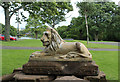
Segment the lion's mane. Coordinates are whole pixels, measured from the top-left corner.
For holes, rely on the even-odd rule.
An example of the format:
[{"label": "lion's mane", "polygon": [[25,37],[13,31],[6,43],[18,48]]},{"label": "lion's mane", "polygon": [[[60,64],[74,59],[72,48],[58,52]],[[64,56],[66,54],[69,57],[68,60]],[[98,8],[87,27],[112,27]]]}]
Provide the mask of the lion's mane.
[{"label": "lion's mane", "polygon": [[48,49],[50,49],[52,51],[57,51],[55,50],[59,49],[61,43],[65,42],[64,41],[60,36],[57,31],[52,28],[48,27],[52,30],[50,30],[51,32],[51,42],[49,46],[48,45]]}]

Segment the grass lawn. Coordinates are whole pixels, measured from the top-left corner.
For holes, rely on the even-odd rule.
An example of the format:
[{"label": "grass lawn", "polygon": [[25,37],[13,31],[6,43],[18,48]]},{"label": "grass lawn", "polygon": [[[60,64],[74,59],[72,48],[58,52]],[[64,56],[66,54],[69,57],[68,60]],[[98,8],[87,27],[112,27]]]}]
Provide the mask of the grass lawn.
[{"label": "grass lawn", "polygon": [[[33,40],[23,40],[13,41],[7,42],[3,41],[2,44],[2,46],[11,46],[24,47],[43,47],[42,44],[43,43],[39,40],[31,39]],[[86,45],[87,48],[107,48],[114,49],[118,49],[118,46],[113,45],[99,44],[89,43],[89,45],[87,45],[87,41],[79,40],[67,40],[67,42],[81,42]],[[100,42],[101,42],[101,41],[100,40]],[[106,42],[106,41],[105,40],[105,42]]]},{"label": "grass lawn", "polygon": [[[107,77],[107,79],[112,80],[118,80],[118,52],[116,51],[89,51],[91,52],[93,56],[93,60],[95,61],[98,66],[99,64],[99,69],[105,73]],[[13,69],[20,67],[27,62],[28,62],[29,57],[32,52],[37,51],[35,50],[13,50],[5,49],[7,50],[2,50],[2,75],[3,75],[7,74],[12,73]]]},{"label": "grass lawn", "polygon": [[2,41],[2,46],[11,46],[24,47],[41,47],[42,46],[42,42],[39,40],[33,39],[27,40],[28,39],[24,40],[12,41],[8,42]]},{"label": "grass lawn", "polygon": [[89,51],[92,53],[93,59],[96,63],[98,66],[99,64],[99,69],[105,73],[107,78],[107,79],[112,80],[118,80],[118,51]]},{"label": "grass lawn", "polygon": [[[36,51],[37,50],[13,50],[5,49],[7,50],[2,50],[2,75],[8,74],[13,72],[13,69],[21,67],[22,65],[28,62],[29,58],[29,57],[32,53]],[[39,49],[38,51],[40,51]]]}]

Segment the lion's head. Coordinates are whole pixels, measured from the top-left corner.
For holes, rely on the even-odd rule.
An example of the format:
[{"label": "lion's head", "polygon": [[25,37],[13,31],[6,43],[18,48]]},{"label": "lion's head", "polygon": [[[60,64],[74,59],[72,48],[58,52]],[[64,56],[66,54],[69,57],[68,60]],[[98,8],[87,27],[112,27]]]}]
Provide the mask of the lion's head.
[{"label": "lion's head", "polygon": [[45,31],[44,33],[43,31],[43,35],[41,39],[41,40],[43,44],[43,46],[49,46],[51,42],[51,32],[49,31]]},{"label": "lion's head", "polygon": [[51,49],[49,50],[56,51],[59,47],[60,43],[64,41],[63,40],[60,36],[56,30],[50,27],[49,26],[45,32],[44,31],[42,38],[41,36],[41,40],[43,44],[43,46],[47,46],[46,47]]}]

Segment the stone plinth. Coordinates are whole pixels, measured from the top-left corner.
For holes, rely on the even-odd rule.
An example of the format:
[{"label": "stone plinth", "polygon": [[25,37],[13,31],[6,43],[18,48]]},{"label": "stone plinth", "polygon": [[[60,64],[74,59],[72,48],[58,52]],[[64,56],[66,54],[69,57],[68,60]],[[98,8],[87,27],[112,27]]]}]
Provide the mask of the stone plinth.
[{"label": "stone plinth", "polygon": [[19,74],[15,74],[13,78],[15,78],[16,82],[48,82],[53,80],[57,77],[54,76],[50,76],[38,75],[26,75],[23,73],[17,73]]},{"label": "stone plinth", "polygon": [[99,76],[88,76],[84,77],[84,80],[87,80],[91,82],[107,82],[106,77],[106,75],[104,74],[105,73],[100,71],[98,75]]},{"label": "stone plinth", "polygon": [[2,82],[45,82],[43,81],[48,82],[52,81],[54,82],[58,81],[62,82],[66,80],[67,81],[73,78],[75,79],[75,82],[78,80],[78,82],[107,82],[106,79],[105,75],[104,73],[99,71],[98,67],[92,59],[88,58],[77,58],[71,57],[70,59],[68,58],[63,59],[58,55],[54,55],[56,56],[42,56],[38,58],[30,58],[28,62],[29,63],[24,64],[22,68],[15,69],[12,74],[5,76],[2,77]]},{"label": "stone plinth", "polygon": [[62,76],[69,75],[73,75],[82,77],[85,76],[94,76],[98,75],[99,72],[98,67],[95,63],[95,62],[90,59],[86,58],[66,59],[67,60],[63,59],[57,59],[54,57],[48,56],[44,56],[46,57],[37,58],[33,58],[29,60],[29,62],[23,65],[23,73],[27,74],[42,75],[64,75]]}]

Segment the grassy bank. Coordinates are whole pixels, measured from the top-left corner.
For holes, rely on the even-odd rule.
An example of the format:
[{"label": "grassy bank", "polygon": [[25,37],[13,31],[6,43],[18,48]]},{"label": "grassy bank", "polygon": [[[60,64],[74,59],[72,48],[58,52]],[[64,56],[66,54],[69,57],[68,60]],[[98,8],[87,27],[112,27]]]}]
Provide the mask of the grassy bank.
[{"label": "grassy bank", "polygon": [[8,42],[2,41],[2,46],[11,46],[24,47],[41,47],[42,46],[42,42],[39,40],[33,39],[29,39],[31,40],[25,40],[11,41]]},{"label": "grassy bank", "polygon": [[95,61],[98,66],[99,64],[99,69],[105,73],[107,78],[107,79],[112,80],[118,80],[118,51],[89,51],[91,52],[93,56],[93,60]]},{"label": "grassy bank", "polygon": [[[24,47],[43,47],[42,44],[43,43],[39,40],[38,40],[32,39],[34,40],[23,40],[13,41],[7,42],[3,41],[2,44],[2,46],[11,46]],[[87,41],[79,40],[67,40],[67,42],[81,42],[86,45],[87,48],[103,48],[114,49],[118,49],[118,46],[113,45],[99,44],[89,43],[89,45],[87,45]],[[106,42],[106,41],[105,40],[105,42]]]},{"label": "grassy bank", "polygon": [[13,69],[21,67],[22,65],[28,62],[29,58],[29,57],[31,54],[32,53],[36,51],[37,50],[13,50],[5,49],[7,50],[2,50],[2,75],[3,75],[7,74],[12,73]]}]

